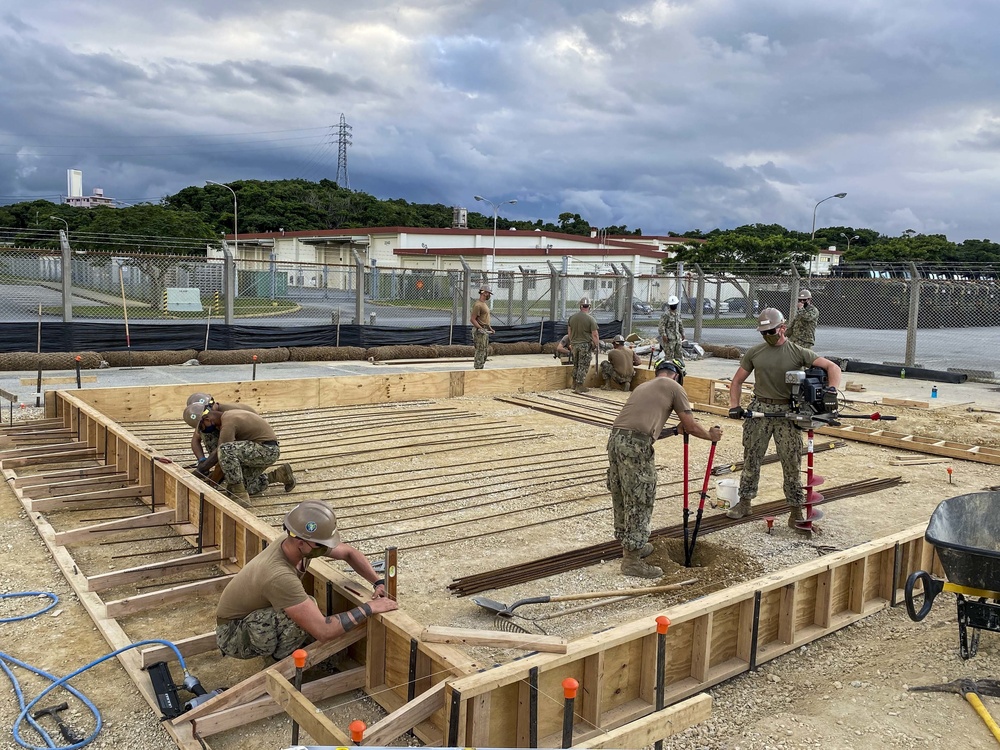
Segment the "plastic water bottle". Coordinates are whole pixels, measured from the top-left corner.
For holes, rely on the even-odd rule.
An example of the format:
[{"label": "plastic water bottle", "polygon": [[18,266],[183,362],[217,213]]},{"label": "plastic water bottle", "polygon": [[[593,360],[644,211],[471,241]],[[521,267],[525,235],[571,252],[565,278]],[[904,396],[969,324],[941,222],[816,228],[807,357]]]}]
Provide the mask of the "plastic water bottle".
[{"label": "plastic water bottle", "polygon": [[906,371],[905,368],[901,368],[900,373],[900,377],[901,379],[905,379],[906,375]]},{"label": "plastic water bottle", "polygon": [[938,396],[938,390],[936,386],[933,386],[932,389],[931,394],[931,398],[935,400]]}]

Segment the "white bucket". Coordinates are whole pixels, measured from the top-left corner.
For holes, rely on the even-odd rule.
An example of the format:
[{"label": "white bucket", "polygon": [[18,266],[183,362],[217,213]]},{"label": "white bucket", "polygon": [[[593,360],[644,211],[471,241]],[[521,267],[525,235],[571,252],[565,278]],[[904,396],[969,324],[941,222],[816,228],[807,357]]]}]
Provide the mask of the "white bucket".
[{"label": "white bucket", "polygon": [[738,483],[732,479],[724,479],[717,482],[716,487],[718,502],[718,506],[727,509],[731,508],[738,504],[739,500],[738,491]]}]

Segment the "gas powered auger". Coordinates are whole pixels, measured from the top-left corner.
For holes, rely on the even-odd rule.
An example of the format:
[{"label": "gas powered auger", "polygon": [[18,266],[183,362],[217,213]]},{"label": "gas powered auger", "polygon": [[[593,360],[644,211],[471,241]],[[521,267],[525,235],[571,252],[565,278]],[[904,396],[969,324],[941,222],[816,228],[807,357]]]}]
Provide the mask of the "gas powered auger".
[{"label": "gas powered auger", "polygon": [[837,388],[828,385],[826,370],[818,367],[811,367],[806,370],[793,370],[785,373],[785,383],[791,385],[790,409],[782,413],[766,413],[741,410],[743,418],[774,418],[790,420],[799,429],[807,431],[807,476],[805,486],[805,518],[795,522],[795,526],[804,531],[813,532],[813,522],[823,517],[823,512],[813,506],[823,501],[823,495],[814,489],[824,482],[824,477],[814,473],[814,429],[827,426],[836,427],[842,426],[838,419],[868,419],[874,421],[882,420],[886,421],[895,420],[896,416],[884,416],[877,412],[864,415],[840,414]]}]

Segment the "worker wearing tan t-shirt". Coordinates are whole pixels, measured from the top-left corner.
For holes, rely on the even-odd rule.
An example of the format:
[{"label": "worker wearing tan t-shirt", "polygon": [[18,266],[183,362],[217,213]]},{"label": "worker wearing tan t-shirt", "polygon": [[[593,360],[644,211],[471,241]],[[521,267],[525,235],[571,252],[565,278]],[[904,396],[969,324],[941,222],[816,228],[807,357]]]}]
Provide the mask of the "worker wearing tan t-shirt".
[{"label": "worker wearing tan t-shirt", "polygon": [[628,392],[634,375],[634,367],[642,363],[636,353],[632,350],[625,346],[625,338],[619,334],[614,337],[612,341],[613,348],[608,354],[607,359],[600,363],[599,370],[600,375],[604,382],[601,389],[610,390],[610,383],[613,381],[623,386],[623,390]]},{"label": "worker wearing tan t-shirt", "polygon": [[[657,365],[655,378],[642,384],[633,391],[613,424],[607,447],[609,462],[607,485],[612,495],[615,537],[623,544],[622,574],[646,578],[659,578],[663,574],[660,568],[646,563],[641,559],[652,553],[654,547],[649,542],[650,524],[656,491],[657,471],[654,459],[653,442],[663,437],[685,433],[714,442],[721,440],[722,430],[718,425],[706,430],[694,420],[690,403],[683,388],[684,364],[678,360],[666,360]],[[679,418],[680,426],[664,432],[664,426],[672,412]]]},{"label": "worker wearing tan t-shirt", "polygon": [[[267,656],[279,661],[309,642],[331,640],[351,630],[373,614],[397,609],[396,601],[387,598],[384,583],[361,552],[340,538],[334,511],[322,501],[305,501],[287,514],[283,523],[287,536],[269,546],[246,564],[224,589],[217,608],[216,643],[224,655],[242,659]],[[322,557],[346,562],[374,587],[371,600],[340,614],[324,617],[313,598],[308,595],[302,583],[310,559]]]},{"label": "worker wearing tan t-shirt", "polygon": [[249,505],[249,497],[263,492],[271,481],[284,483],[286,493],[295,487],[295,480],[290,464],[283,464],[273,471],[265,473],[280,457],[279,441],[268,423],[256,413],[243,410],[217,411],[196,402],[185,407],[183,418],[191,426],[200,431],[210,427],[219,432],[219,443],[216,452],[198,466],[199,474],[207,474],[217,462],[222,469],[227,490],[232,498],[245,507]]},{"label": "worker wearing tan t-shirt", "polygon": [[480,297],[474,304],[471,313],[470,321],[473,328],[473,337],[475,349],[474,369],[483,369],[487,358],[489,345],[489,334],[495,333],[490,322],[490,309],[488,303],[492,296],[492,289],[488,286],[484,285],[479,288]]}]

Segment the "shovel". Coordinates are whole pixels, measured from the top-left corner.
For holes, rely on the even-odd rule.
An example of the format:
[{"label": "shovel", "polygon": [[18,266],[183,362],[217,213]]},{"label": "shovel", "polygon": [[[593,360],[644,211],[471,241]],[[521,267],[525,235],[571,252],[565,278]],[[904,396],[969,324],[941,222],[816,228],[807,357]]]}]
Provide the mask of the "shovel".
[{"label": "shovel", "polygon": [[681,582],[661,586],[560,595],[546,595],[521,599],[514,602],[510,606],[484,597],[473,597],[471,601],[497,615],[505,617],[511,616],[516,608],[529,604],[569,601],[613,597],[632,597],[641,595],[674,591],[697,582],[695,578]]},{"label": "shovel", "polygon": [[980,694],[996,697],[1000,696],[1000,681],[993,679],[974,680],[965,678],[942,684],[922,686],[909,686],[908,691],[929,692],[945,692],[954,693],[962,696],[969,702],[998,742],[1000,742],[1000,729],[981,700]]}]

